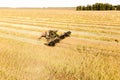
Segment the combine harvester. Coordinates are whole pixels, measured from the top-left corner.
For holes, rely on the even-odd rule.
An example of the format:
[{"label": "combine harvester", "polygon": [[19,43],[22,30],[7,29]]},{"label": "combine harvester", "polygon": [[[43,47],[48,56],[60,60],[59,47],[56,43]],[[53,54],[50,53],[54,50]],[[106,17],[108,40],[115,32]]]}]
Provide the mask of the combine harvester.
[{"label": "combine harvester", "polygon": [[58,43],[63,39],[70,36],[71,35],[71,31],[68,31],[63,34],[59,35],[57,34],[57,30],[49,30],[45,32],[41,34],[41,35],[39,39],[43,38],[42,37],[46,38],[47,42],[48,43],[44,43],[45,45],[50,46],[55,46],[56,43]]}]

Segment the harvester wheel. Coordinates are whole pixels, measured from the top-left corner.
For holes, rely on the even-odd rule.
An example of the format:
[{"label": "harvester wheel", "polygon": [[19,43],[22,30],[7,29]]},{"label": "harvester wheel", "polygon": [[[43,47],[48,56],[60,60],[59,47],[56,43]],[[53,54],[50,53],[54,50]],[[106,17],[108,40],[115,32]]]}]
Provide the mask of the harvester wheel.
[{"label": "harvester wheel", "polygon": [[58,37],[61,39],[64,39],[65,37],[66,36],[62,35]]},{"label": "harvester wheel", "polygon": [[56,42],[52,41],[48,43],[48,46],[55,46],[55,43]]}]

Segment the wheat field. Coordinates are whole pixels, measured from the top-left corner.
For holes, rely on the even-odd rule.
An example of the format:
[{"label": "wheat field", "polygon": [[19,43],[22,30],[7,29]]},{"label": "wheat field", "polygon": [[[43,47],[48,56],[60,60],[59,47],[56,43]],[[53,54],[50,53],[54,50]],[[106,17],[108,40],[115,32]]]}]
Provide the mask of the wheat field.
[{"label": "wheat field", "polygon": [[[77,11],[70,9],[0,9],[0,80],[120,80],[120,12],[118,11]],[[43,45],[46,41],[43,37],[41,40],[37,40],[40,35],[42,31],[43,32],[50,29],[57,30],[58,30],[58,34],[61,34],[65,32],[70,30],[72,33],[71,37],[66,38],[59,43],[54,47],[50,47]]]}]

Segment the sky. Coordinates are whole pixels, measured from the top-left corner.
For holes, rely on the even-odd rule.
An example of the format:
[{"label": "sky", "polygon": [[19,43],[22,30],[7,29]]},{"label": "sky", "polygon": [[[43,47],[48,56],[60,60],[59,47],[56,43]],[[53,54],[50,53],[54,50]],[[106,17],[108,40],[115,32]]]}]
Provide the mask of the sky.
[{"label": "sky", "polygon": [[12,8],[21,7],[75,7],[81,5],[93,4],[97,2],[108,3],[115,5],[116,5],[120,4],[120,0],[0,0],[0,7],[14,7]]}]

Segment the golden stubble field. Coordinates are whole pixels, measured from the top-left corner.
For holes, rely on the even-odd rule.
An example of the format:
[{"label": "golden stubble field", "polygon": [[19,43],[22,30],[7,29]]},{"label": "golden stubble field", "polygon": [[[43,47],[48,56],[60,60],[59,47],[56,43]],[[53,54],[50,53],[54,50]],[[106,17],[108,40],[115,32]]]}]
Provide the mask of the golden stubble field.
[{"label": "golden stubble field", "polygon": [[[7,9],[0,9],[0,80],[120,80],[120,12],[118,11],[79,11],[63,9]],[[50,29],[59,30],[59,34],[69,30],[72,31],[72,36],[63,40],[54,47],[48,47],[44,45],[45,39],[39,40],[38,39],[38,38],[43,31],[49,30]]]}]

